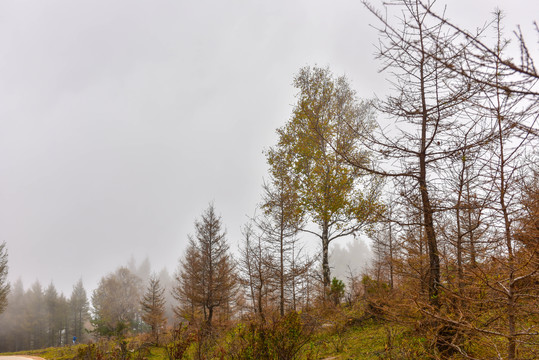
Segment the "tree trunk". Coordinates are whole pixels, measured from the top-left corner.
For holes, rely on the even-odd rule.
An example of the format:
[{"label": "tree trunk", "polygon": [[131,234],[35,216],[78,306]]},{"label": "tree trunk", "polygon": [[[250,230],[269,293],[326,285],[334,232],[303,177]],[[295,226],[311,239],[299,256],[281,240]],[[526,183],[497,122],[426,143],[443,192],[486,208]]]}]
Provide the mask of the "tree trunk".
[{"label": "tree trunk", "polygon": [[[429,302],[437,309],[440,305],[438,295],[440,279],[440,263],[435,232],[433,218],[433,211],[427,187],[427,156],[426,154],[428,145],[427,136],[427,130],[429,119],[429,115],[426,97],[424,66],[425,64],[425,52],[423,46],[423,34],[420,33],[422,57],[420,64],[420,85],[422,117],[421,134],[421,148],[419,154],[419,172],[418,183],[422,201],[422,208],[425,232],[427,240],[429,259],[429,277],[428,281],[429,291]],[[420,26],[419,31],[423,31]]]},{"label": "tree trunk", "polygon": [[323,278],[324,298],[326,298],[329,290],[331,281],[330,277],[329,256],[329,227],[326,221],[323,223],[322,236],[322,251],[323,257],[322,262]]},{"label": "tree trunk", "polygon": [[208,308],[208,315],[206,323],[208,329],[211,329],[212,324],[213,312],[213,306],[212,306]]},{"label": "tree trunk", "polygon": [[284,291],[285,280],[284,275],[284,216],[281,212],[280,236],[280,280],[280,314],[282,318],[284,315],[284,308],[285,304]]},{"label": "tree trunk", "polygon": [[[506,291],[507,301],[507,309],[508,333],[507,337],[508,343],[508,360],[516,359],[516,320],[515,287],[515,265],[512,240],[511,223],[508,207],[505,199],[507,183],[505,176],[505,165],[504,142],[501,120],[502,116],[498,107],[498,124],[499,138],[500,160],[500,207],[503,214],[505,238],[508,264],[507,265],[509,272],[508,286]],[[501,102],[498,98],[498,104]]]},{"label": "tree trunk", "polygon": [[393,257],[393,240],[392,227],[392,223],[390,220],[389,225],[389,259],[390,285],[390,289],[393,290],[394,286],[394,278]]},{"label": "tree trunk", "polygon": [[[466,168],[464,159],[462,162],[462,168],[459,175],[459,180],[458,197],[456,207],[456,214],[457,236],[456,250],[457,252],[457,275],[459,298],[460,296],[459,302],[461,301],[463,294],[464,285],[463,260],[463,241],[464,235],[462,229],[461,218],[462,204],[463,190],[465,178],[464,176]],[[463,154],[463,159],[466,158]]]}]

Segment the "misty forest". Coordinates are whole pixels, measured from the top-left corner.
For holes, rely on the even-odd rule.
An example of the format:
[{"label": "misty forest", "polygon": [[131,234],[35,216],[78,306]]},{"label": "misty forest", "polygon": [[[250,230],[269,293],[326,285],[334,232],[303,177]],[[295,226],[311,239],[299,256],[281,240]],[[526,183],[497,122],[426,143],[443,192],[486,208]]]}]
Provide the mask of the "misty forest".
[{"label": "misty forest", "polygon": [[[333,73],[330,66],[311,65],[299,68],[292,81],[296,96],[289,119],[277,129],[277,143],[263,151],[268,168],[257,208],[242,227],[242,238],[234,242],[228,237],[226,219],[220,216],[219,203],[209,202],[188,230],[188,243],[174,272],[152,270],[149,261],[131,261],[101,278],[97,288],[87,292],[82,280],[73,285],[72,294],[61,294],[53,285],[8,283],[8,239],[0,249],[0,352],[19,352],[54,359],[535,359],[539,358],[539,172],[537,146],[539,138],[539,75],[532,55],[539,36],[539,28],[527,37],[519,28],[505,30],[501,11],[494,12],[488,25],[470,30],[446,19],[442,7],[422,0],[397,0],[388,5],[399,17],[388,17],[386,8],[365,3],[379,37],[375,56],[381,70],[391,84],[390,96],[378,99],[360,99],[347,77]],[[337,239],[367,239],[373,255],[367,267],[336,277],[329,260]]]}]

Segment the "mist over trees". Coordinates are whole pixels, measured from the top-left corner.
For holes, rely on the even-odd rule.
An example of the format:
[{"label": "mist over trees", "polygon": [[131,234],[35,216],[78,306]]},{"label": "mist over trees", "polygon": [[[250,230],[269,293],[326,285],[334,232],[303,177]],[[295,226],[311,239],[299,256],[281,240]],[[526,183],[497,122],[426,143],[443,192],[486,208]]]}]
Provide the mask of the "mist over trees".
[{"label": "mist over trees", "polygon": [[140,322],[141,312],[139,303],[142,290],[142,282],[140,278],[125,267],[121,267],[115,272],[101,279],[97,288],[92,295],[93,316],[92,323],[98,333],[102,335],[116,335],[121,334],[130,329],[138,329]]},{"label": "mist over trees", "polygon": [[69,301],[69,315],[74,336],[81,342],[84,342],[86,336],[85,325],[89,319],[89,303],[86,291],[83,285],[82,278],[74,286]]},{"label": "mist over trees", "polygon": [[25,290],[20,280],[13,284],[11,292],[8,297],[8,306],[5,311],[0,317],[0,351],[17,351],[64,345],[71,343],[73,336],[77,336],[78,341],[84,341],[88,340],[88,333],[83,329],[88,328],[88,321],[90,317],[88,309],[88,300],[81,280],[73,287],[73,292],[69,298],[58,292],[52,282],[45,290],[39,282],[35,282],[29,289]]},{"label": "mist over trees", "polygon": [[[335,339],[341,335],[335,317],[348,315],[360,306],[362,315],[342,321],[347,327],[372,321],[382,322],[387,329],[388,358],[392,358],[393,329],[408,329],[406,334],[421,339],[422,356],[444,359],[510,358],[539,358],[539,168],[538,164],[539,76],[523,34],[517,30],[515,48],[503,30],[503,15],[497,10],[489,24],[470,33],[447,19],[433,1],[394,0],[378,8],[364,1],[376,22],[380,39],[376,55],[393,86],[389,96],[376,100],[360,100],[345,76],[334,76],[329,67],[302,67],[292,81],[297,93],[290,120],[277,130],[277,143],[264,152],[269,169],[255,213],[243,227],[237,253],[231,250],[224,222],[212,202],[194,222],[194,231],[172,277],[165,268],[155,276],[147,259],[140,264],[134,260],[103,277],[89,299],[80,279],[68,299],[51,284],[44,289],[38,281],[25,291],[22,282],[6,284],[7,260],[5,245],[0,245],[0,311],[0,352],[69,344],[72,335],[80,341],[150,333],[154,344],[167,341],[178,349],[197,338],[196,359],[206,358],[213,346],[224,353],[216,344],[223,333],[231,352],[236,345],[253,358],[297,358],[306,326],[333,327]],[[283,356],[289,338],[298,339],[299,346]],[[343,246],[335,240],[340,238],[352,241]],[[239,336],[239,346],[227,337]],[[398,348],[396,358],[406,358]],[[313,238],[319,246],[312,252]],[[372,253],[369,264],[364,255]]]},{"label": "mist over trees", "polygon": [[[89,297],[81,278],[74,286],[68,297],[58,291],[52,283],[45,288],[37,281],[26,290],[20,279],[11,285],[11,290],[7,298],[8,305],[5,312],[0,315],[0,351],[17,351],[72,344],[74,336],[77,343],[86,343],[102,336],[107,336],[148,331],[157,323],[157,319],[173,324],[176,320],[172,308],[173,300],[171,292],[173,281],[165,268],[154,277],[150,277],[151,269],[149,261],[145,259],[139,263],[132,257],[126,265],[103,277],[98,287]],[[143,304],[145,291],[151,279],[158,281],[163,293],[158,297],[163,300],[162,313],[150,312],[153,322],[146,318],[146,309]],[[156,333],[157,340],[160,333]]]},{"label": "mist over trees", "polygon": [[8,256],[5,242],[0,244],[0,315],[4,311],[7,305],[9,291],[10,289],[10,285],[7,280],[8,270]]},{"label": "mist over trees", "polygon": [[366,272],[373,261],[373,253],[368,244],[366,239],[360,238],[352,239],[347,243],[335,243],[330,252],[329,257],[329,262],[333,276],[341,280],[345,280],[352,275],[358,276]]}]

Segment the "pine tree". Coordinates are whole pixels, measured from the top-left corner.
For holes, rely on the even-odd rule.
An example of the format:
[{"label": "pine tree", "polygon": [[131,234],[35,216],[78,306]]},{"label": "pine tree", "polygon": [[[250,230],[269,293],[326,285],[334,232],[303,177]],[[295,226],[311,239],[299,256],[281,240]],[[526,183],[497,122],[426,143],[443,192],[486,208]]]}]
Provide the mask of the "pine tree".
[{"label": "pine tree", "polygon": [[4,311],[7,306],[7,298],[10,289],[9,284],[7,281],[8,267],[7,263],[8,261],[7,249],[5,247],[5,242],[0,245],[0,315]]},{"label": "pine tree", "polygon": [[72,335],[77,337],[78,342],[82,342],[85,332],[83,331],[85,322],[89,319],[89,303],[86,292],[83,285],[82,279],[78,279],[80,280],[74,285],[71,296],[69,300],[69,304],[70,308],[72,325]]},{"label": "pine tree", "polygon": [[234,274],[234,265],[229,252],[229,248],[222,225],[221,217],[216,215],[213,203],[208,208],[202,215],[201,220],[195,222],[195,237],[189,237],[189,245],[185,258],[181,261],[179,272],[176,277],[178,285],[173,289],[175,297],[180,303],[177,313],[184,317],[195,317],[198,312],[202,311],[204,322],[208,330],[212,328],[212,322],[215,310],[219,308],[227,308],[233,297],[236,284],[236,278]]},{"label": "pine tree", "polygon": [[166,321],[164,313],[165,313],[165,305],[166,303],[164,295],[165,290],[156,276],[151,276],[149,280],[148,286],[141,302],[142,310],[142,320],[151,327],[152,335],[157,346],[159,343],[159,337],[160,331]]}]

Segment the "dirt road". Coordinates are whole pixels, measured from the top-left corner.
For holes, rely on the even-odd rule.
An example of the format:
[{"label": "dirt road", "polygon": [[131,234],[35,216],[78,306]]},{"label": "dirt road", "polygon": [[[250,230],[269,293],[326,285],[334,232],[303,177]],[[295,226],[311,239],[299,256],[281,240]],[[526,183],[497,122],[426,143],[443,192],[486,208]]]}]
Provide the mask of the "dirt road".
[{"label": "dirt road", "polygon": [[30,356],[23,356],[17,355],[19,356],[0,356],[0,360],[45,360],[43,359],[38,357]]}]

